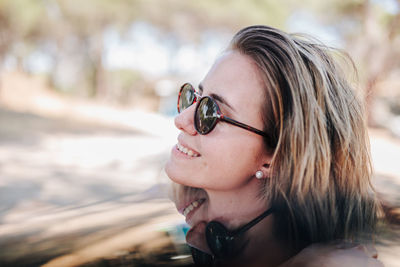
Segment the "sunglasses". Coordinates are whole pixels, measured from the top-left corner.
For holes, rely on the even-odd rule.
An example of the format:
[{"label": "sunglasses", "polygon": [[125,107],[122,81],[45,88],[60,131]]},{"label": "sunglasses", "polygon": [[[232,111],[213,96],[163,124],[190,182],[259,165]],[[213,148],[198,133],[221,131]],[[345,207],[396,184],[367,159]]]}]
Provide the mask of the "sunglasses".
[{"label": "sunglasses", "polygon": [[243,234],[251,228],[257,224],[270,214],[274,212],[274,208],[270,208],[264,212],[260,215],[245,225],[233,231],[229,231],[224,225],[216,221],[212,221],[207,224],[205,231],[207,244],[211,251],[215,259],[227,259],[231,258],[235,255],[241,251],[246,243],[243,239]]},{"label": "sunglasses", "polygon": [[254,219],[245,225],[234,231],[230,231],[222,224],[216,221],[212,221],[207,224],[206,227],[205,233],[208,246],[211,251],[212,255],[203,252],[193,247],[190,247],[195,266],[219,266],[218,262],[222,263],[226,260],[232,259],[244,249],[244,247],[247,243],[247,241],[243,239],[243,234],[262,220],[269,215],[274,212],[274,208],[270,208]]},{"label": "sunglasses", "polygon": [[184,110],[192,105],[192,104],[197,102],[197,104],[194,115],[194,124],[196,131],[200,134],[205,135],[211,132],[215,127],[218,122],[223,121],[242,128],[249,131],[253,132],[262,136],[267,136],[264,132],[255,128],[225,116],[221,113],[220,109],[217,103],[214,99],[209,96],[201,97],[195,90],[193,86],[189,83],[184,83],[186,84],[182,85],[178,96],[178,101],[177,105],[178,113],[180,113]]}]

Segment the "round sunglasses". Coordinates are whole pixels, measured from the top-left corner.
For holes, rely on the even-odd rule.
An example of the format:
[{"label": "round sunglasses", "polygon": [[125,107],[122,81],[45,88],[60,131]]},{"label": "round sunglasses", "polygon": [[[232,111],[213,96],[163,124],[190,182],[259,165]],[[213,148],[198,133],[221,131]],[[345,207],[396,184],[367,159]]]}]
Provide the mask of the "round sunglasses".
[{"label": "round sunglasses", "polygon": [[211,132],[219,121],[223,121],[242,128],[249,131],[253,132],[262,136],[266,136],[266,133],[253,127],[237,121],[228,117],[223,115],[217,103],[214,99],[209,96],[201,97],[195,90],[193,86],[189,83],[184,83],[186,84],[182,85],[179,93],[178,98],[177,108],[179,113],[192,105],[192,104],[197,102],[197,104],[194,115],[194,124],[196,131],[200,134],[205,135]]},{"label": "round sunglasses", "polygon": [[245,244],[243,237],[244,233],[257,224],[270,214],[274,212],[274,208],[270,208],[264,212],[254,219],[240,228],[233,231],[229,231],[223,224],[217,221],[212,221],[207,224],[205,231],[206,239],[208,246],[213,254],[213,257],[217,259],[227,259],[231,258],[236,254],[240,252]]},{"label": "round sunglasses", "polygon": [[224,260],[231,259],[241,251],[247,243],[243,236],[245,232],[254,226],[270,214],[274,212],[274,208],[270,208],[245,225],[234,231],[230,231],[222,224],[216,221],[212,221],[207,224],[205,232],[207,244],[212,254],[212,256],[193,247],[191,247],[192,256],[196,266],[219,266],[217,262],[223,262]]}]

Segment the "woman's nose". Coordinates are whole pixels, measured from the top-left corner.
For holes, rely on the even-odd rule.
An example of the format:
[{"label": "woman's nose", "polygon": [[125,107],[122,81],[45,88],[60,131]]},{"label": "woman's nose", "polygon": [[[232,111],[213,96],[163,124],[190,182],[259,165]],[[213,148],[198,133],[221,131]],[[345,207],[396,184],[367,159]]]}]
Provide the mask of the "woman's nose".
[{"label": "woman's nose", "polygon": [[194,104],[182,111],[175,117],[174,121],[175,125],[178,129],[187,133],[191,135],[196,135],[197,133],[196,129],[194,127],[194,118],[195,104]]}]

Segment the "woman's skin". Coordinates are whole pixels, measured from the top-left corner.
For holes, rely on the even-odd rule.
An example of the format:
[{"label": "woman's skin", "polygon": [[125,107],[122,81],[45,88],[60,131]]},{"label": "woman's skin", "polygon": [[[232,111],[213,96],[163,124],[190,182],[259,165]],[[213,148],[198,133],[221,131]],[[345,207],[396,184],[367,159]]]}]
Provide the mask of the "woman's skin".
[{"label": "woman's skin", "polygon": [[[269,165],[273,154],[267,153],[261,136],[254,133],[224,122],[219,122],[209,134],[201,135],[196,132],[193,121],[195,104],[180,113],[175,119],[175,125],[181,131],[178,137],[178,145],[173,148],[165,169],[168,176],[176,183],[182,185],[174,198],[178,211],[186,216],[186,221],[191,227],[186,238],[189,245],[211,254],[206,242],[204,230],[207,223],[214,220],[220,222],[230,230],[236,229],[252,220],[270,207],[269,203],[259,195],[263,182],[255,177],[256,171],[261,170],[264,174],[264,179],[268,179]],[[211,96],[216,100],[223,114],[251,126],[262,130],[261,109],[264,98],[264,84],[256,66],[250,58],[235,51],[227,51],[217,60],[201,83],[199,93],[203,96]],[[274,234],[272,226],[274,218],[273,213],[245,233],[244,247],[236,258],[226,264],[233,267],[233,262],[241,266],[246,262],[246,266],[278,266],[286,261],[285,266],[317,266],[305,264],[308,260],[314,264],[330,258],[331,264],[325,266],[335,266],[335,257],[343,254],[347,257],[337,257],[340,266],[354,259],[354,250],[337,251],[336,245],[313,246],[301,252],[295,257],[287,261],[294,253],[288,249],[289,245],[282,242]],[[179,145],[193,151],[191,156],[178,150]],[[364,252],[362,260],[373,258],[368,253]],[[192,202],[194,209],[189,212],[185,210]],[[362,254],[357,250],[357,257]]]}]

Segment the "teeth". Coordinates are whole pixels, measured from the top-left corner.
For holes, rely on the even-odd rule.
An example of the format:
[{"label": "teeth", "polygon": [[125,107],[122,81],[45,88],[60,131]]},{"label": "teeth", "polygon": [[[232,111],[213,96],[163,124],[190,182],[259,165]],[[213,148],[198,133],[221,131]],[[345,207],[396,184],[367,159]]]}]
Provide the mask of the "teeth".
[{"label": "teeth", "polygon": [[185,147],[178,143],[176,146],[178,150],[192,157],[196,157],[200,155],[191,150]]},{"label": "teeth", "polygon": [[186,208],[183,213],[184,216],[188,216],[187,215],[191,210],[189,207],[193,207],[191,206],[188,207]]},{"label": "teeth", "polygon": [[197,202],[197,200],[193,202],[184,209],[183,214],[185,217],[193,210],[200,205],[203,201],[204,200],[198,200]]}]

